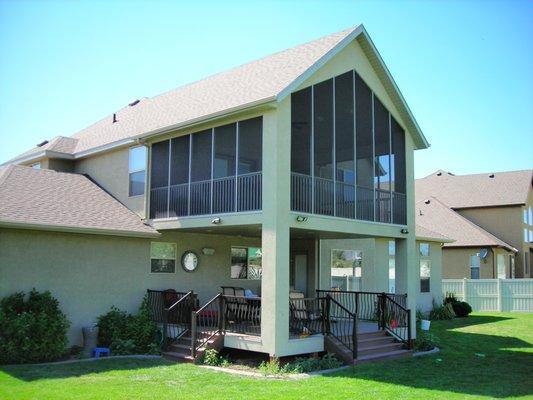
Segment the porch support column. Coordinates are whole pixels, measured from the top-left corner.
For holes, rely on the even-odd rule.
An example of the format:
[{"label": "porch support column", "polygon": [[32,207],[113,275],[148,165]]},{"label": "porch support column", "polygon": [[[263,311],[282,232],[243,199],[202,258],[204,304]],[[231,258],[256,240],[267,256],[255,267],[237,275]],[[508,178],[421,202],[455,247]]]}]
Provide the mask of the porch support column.
[{"label": "porch support column", "polygon": [[290,234],[289,221],[290,199],[290,97],[280,104],[277,110],[265,113],[263,117],[263,184],[262,207],[263,218],[262,229],[263,273],[261,287],[262,306],[261,311],[261,336],[263,347],[268,354],[274,357],[283,356],[289,344],[289,282]]},{"label": "porch support column", "polygon": [[407,207],[407,227],[408,233],[401,239],[396,239],[395,276],[396,293],[407,294],[407,308],[411,310],[411,330],[413,340],[416,336],[416,318],[417,300],[420,290],[419,268],[418,255],[416,247],[415,220],[414,193],[414,145],[410,135],[406,133],[406,185]]}]

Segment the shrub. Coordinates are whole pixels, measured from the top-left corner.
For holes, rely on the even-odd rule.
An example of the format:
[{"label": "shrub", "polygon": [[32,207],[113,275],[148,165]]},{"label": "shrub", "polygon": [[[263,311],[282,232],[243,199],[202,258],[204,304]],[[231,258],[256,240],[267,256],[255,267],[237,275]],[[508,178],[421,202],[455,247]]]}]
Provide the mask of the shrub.
[{"label": "shrub", "polygon": [[451,303],[447,303],[443,305],[439,305],[434,302],[436,301],[433,301],[433,308],[430,312],[429,316],[430,320],[449,320],[454,318],[455,317],[455,313],[454,311]]},{"label": "shrub", "polygon": [[199,363],[206,365],[215,366],[229,366],[231,363],[229,359],[225,357],[219,355],[219,352],[215,349],[206,349],[202,356],[199,360]]},{"label": "shrub", "polygon": [[467,317],[472,311],[472,309],[470,305],[466,302],[459,301],[455,303],[454,302],[453,307],[454,311],[457,317]]},{"label": "shrub", "polygon": [[453,292],[447,292],[445,297],[443,301],[443,304],[451,303],[452,305],[460,301],[458,300]]},{"label": "shrub", "polygon": [[415,341],[414,348],[415,351],[420,352],[427,351],[431,350],[437,346],[437,342],[438,340],[435,336],[428,332],[421,331],[417,333],[417,337]]},{"label": "shrub", "polygon": [[68,351],[66,347],[67,343],[67,331],[70,324],[60,309],[58,301],[47,291],[40,293],[33,288],[26,301],[24,292],[15,293],[0,300],[0,364],[54,361],[66,355]]},{"label": "shrub", "polygon": [[298,357],[293,361],[281,366],[278,359],[274,359],[270,361],[261,363],[259,367],[260,372],[266,375],[297,373],[304,373],[313,371],[337,368],[341,366],[342,362],[337,359],[333,354],[328,353],[321,358],[311,357]]},{"label": "shrub", "polygon": [[150,319],[150,315],[147,298],[145,297],[137,314],[132,315],[113,306],[109,312],[103,315],[98,318],[99,336],[98,342],[100,346],[109,347],[113,354],[153,354],[159,352],[159,347],[157,343],[157,325]]},{"label": "shrub", "polygon": [[279,374],[281,373],[281,369],[280,365],[279,360],[278,358],[274,358],[266,362],[265,361],[261,362],[261,363],[258,368],[261,373],[265,375],[274,375]]}]

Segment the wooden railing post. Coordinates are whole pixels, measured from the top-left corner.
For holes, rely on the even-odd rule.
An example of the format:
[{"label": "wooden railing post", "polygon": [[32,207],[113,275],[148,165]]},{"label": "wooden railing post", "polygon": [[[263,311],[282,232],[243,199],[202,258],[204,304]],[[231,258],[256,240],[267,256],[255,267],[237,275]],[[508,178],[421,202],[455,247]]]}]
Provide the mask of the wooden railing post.
[{"label": "wooden railing post", "polygon": [[383,331],[385,328],[385,314],[386,302],[386,298],[385,293],[382,293],[378,296],[380,296],[380,302],[379,300],[380,306],[380,327]]},{"label": "wooden railing post", "polygon": [[196,346],[197,324],[196,315],[195,311],[192,311],[191,314],[191,355],[194,359],[196,356]]}]

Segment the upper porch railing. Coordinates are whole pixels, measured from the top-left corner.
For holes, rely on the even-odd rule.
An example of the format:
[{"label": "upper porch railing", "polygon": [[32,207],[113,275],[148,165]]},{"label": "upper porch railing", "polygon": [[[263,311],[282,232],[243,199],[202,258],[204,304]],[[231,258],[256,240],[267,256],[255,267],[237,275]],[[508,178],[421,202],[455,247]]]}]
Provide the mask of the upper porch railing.
[{"label": "upper porch railing", "polygon": [[291,210],[301,212],[361,220],[400,224],[406,224],[406,194],[380,189],[368,188],[348,183],[296,173],[291,173]]},{"label": "upper porch railing", "polygon": [[161,187],[150,189],[150,218],[155,219],[179,217],[255,211],[262,210],[262,172],[252,173],[215,179]]}]

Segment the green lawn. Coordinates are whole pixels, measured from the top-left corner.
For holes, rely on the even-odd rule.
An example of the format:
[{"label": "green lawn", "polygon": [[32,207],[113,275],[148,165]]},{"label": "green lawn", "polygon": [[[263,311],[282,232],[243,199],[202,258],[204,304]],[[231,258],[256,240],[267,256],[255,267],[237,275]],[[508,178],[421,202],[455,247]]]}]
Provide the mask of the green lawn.
[{"label": "green lawn", "polygon": [[273,380],[235,376],[203,369],[192,364],[175,364],[161,360],[107,360],[51,366],[12,366],[0,367],[0,399],[123,399],[127,398],[146,399],[270,399],[274,398],[309,399],[321,398],[338,399],[431,399],[533,397],[533,314],[490,313],[473,315],[468,318],[432,323],[432,331],[440,340],[442,351],[438,355],[363,365],[334,374],[297,381]]}]

